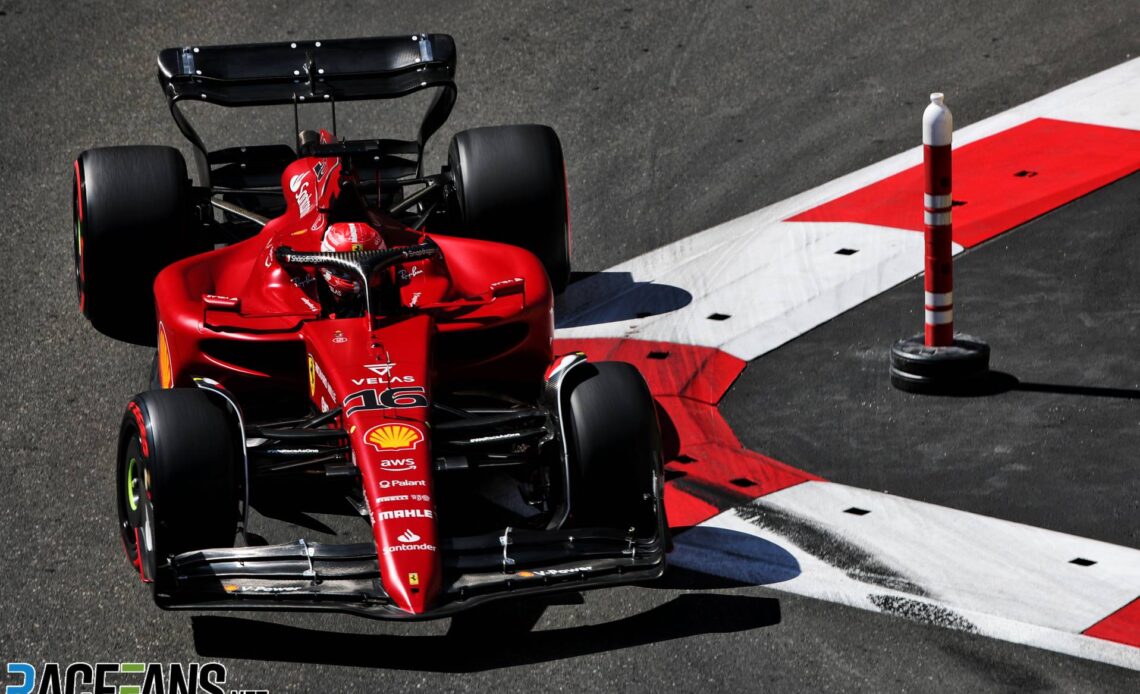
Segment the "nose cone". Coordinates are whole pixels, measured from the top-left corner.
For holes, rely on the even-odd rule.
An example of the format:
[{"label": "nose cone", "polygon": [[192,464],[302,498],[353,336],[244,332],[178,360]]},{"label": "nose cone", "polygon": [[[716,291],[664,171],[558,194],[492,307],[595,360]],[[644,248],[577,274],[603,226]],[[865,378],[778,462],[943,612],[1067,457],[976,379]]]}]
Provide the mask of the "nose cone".
[{"label": "nose cone", "polygon": [[412,614],[421,614],[434,607],[441,589],[440,565],[438,551],[433,538],[430,542],[410,528],[396,535],[393,543],[386,543],[387,538],[377,537],[377,544],[380,549],[380,567],[383,587],[398,608]]}]

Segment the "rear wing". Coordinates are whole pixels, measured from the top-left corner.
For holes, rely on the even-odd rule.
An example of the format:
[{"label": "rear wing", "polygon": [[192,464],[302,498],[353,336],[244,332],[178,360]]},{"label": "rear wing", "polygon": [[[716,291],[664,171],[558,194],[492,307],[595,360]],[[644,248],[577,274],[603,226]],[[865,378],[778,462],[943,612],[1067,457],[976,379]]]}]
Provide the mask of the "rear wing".
[{"label": "rear wing", "polygon": [[177,105],[182,100],[195,100],[230,107],[323,103],[360,100],[397,98],[428,88],[440,89],[425,115],[419,131],[418,148],[444,123],[454,105],[456,53],[453,38],[444,34],[420,34],[403,36],[214,46],[191,46],[161,50],[158,59],[158,78],[179,128],[205,158],[208,151]]}]

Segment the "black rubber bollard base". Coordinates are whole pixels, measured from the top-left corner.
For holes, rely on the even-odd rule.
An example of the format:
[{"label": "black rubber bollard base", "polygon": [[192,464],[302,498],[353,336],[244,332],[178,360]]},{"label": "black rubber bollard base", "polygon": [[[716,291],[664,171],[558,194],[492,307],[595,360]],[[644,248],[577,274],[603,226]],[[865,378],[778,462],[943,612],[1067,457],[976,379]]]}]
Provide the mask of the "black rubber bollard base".
[{"label": "black rubber bollard base", "polygon": [[970,388],[989,371],[990,347],[977,337],[955,333],[953,345],[944,347],[926,347],[923,333],[897,342],[891,347],[890,376],[892,385],[907,392],[927,394],[947,393]]}]

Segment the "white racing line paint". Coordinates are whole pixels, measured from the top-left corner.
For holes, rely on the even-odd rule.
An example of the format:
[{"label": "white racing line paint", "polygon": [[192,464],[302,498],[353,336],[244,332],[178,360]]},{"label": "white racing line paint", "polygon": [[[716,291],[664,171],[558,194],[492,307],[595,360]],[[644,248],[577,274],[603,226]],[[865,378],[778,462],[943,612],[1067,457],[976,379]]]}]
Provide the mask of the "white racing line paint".
[{"label": "white racing line paint", "polygon": [[[1140,670],[1140,649],[1079,634],[1136,597],[1140,584],[1140,551],[835,483],[806,482],[757,499],[751,505],[723,513],[702,525],[752,535],[774,543],[797,561],[800,573],[792,578],[769,585],[777,590],[881,612]],[[684,534],[678,536],[675,563],[688,564]],[[701,561],[707,563],[716,546],[702,548]],[[1096,562],[1088,567],[1071,563],[1074,558]],[[847,509],[867,512],[858,516]],[[728,561],[742,560],[738,553]]]},{"label": "white racing line paint", "polygon": [[[788,592],[904,616],[996,638],[1140,670],[1140,650],[1080,634],[1140,594],[1140,551],[832,483],[808,482],[757,499],[753,504],[720,515],[700,526],[738,531],[771,542],[798,563],[793,579],[783,576],[772,587]],[[744,360],[754,359],[923,271],[923,235],[909,231],[849,223],[795,223],[780,221],[921,163],[921,146],[818,187],[630,260],[573,285],[558,304],[559,338],[629,338],[715,347]],[[964,145],[1040,117],[1140,130],[1140,59],[1135,59],[955,132],[955,145]],[[872,569],[859,569],[859,557],[870,558]],[[678,539],[679,561],[686,550],[683,533]],[[1078,558],[1097,562],[1087,567],[1069,562]],[[691,302],[677,309],[684,292],[691,294]],[[845,512],[850,507],[870,511],[862,516]],[[728,320],[710,320],[712,314],[728,314]]]},{"label": "white racing line paint", "polygon": [[[846,223],[785,222],[780,221],[921,163],[923,147],[919,146],[813,189],[650,252],[573,285],[558,305],[559,338],[622,337],[716,347],[744,360],[752,360],[923,271],[922,234],[876,226]],[[955,146],[960,146],[1041,117],[1140,130],[1140,59],[1135,59],[955,132]],[[692,301],[684,307],[661,314],[674,306],[662,305],[662,286],[682,288],[692,294]],[[727,321],[708,320],[715,312],[732,316]],[[631,319],[631,311],[655,315]],[[840,249],[857,250],[853,255],[836,255]]]}]

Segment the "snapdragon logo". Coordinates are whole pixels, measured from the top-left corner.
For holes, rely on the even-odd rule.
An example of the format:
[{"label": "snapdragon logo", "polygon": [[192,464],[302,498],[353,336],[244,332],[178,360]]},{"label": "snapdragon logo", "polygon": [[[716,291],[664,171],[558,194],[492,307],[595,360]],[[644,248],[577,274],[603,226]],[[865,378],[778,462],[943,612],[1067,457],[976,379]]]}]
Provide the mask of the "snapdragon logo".
[{"label": "snapdragon logo", "polygon": [[226,688],[226,667],[220,663],[172,663],[165,665],[158,663],[74,663],[62,665],[54,662],[44,663],[39,669],[27,662],[9,662],[7,666],[7,674],[22,681],[6,685],[4,694],[268,694],[268,690],[242,690]]}]

